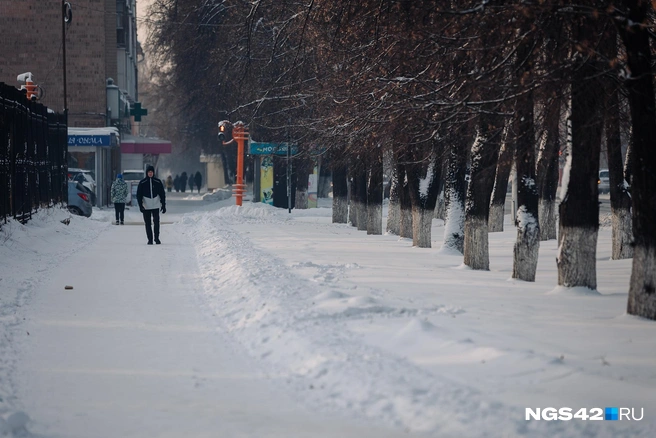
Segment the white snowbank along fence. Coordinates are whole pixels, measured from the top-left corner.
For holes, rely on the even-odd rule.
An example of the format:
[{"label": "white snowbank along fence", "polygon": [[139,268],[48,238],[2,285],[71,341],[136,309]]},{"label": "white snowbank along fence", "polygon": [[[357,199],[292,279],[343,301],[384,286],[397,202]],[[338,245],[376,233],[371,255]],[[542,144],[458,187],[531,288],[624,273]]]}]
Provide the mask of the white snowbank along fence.
[{"label": "white snowbank along fence", "polygon": [[67,201],[67,126],[65,114],[49,112],[44,105],[28,100],[25,94],[14,87],[0,82],[0,214],[1,224],[6,222],[8,218],[13,217],[23,222],[28,221],[38,208],[46,208]]}]

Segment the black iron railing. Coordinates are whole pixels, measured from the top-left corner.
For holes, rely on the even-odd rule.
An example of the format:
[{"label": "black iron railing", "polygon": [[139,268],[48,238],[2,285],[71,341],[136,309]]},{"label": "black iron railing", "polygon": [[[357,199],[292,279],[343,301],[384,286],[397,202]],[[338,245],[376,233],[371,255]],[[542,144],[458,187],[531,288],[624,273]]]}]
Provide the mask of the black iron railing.
[{"label": "black iron railing", "polygon": [[27,100],[25,93],[0,82],[0,225],[12,217],[22,222],[28,221],[39,208],[48,208],[60,203],[67,203],[67,166],[68,140],[66,115],[52,112],[42,104]]}]

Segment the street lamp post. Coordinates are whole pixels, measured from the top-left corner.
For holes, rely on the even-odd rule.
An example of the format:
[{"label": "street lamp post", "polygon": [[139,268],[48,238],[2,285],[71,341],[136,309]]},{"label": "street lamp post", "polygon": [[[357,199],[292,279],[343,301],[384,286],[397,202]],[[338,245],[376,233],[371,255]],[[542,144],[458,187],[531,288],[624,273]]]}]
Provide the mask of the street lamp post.
[{"label": "street lamp post", "polygon": [[245,191],[245,184],[243,183],[245,143],[248,139],[248,132],[245,126],[241,121],[234,124],[232,135],[238,146],[237,151],[237,160],[236,183],[233,187],[233,192],[235,193],[236,205],[240,206],[242,205],[243,195]]},{"label": "street lamp post", "polygon": [[[243,199],[243,195],[245,191],[245,185],[243,181],[244,171],[244,163],[245,143],[249,138],[248,130],[243,122],[240,121],[233,124],[225,120],[218,123],[219,129],[218,138],[222,145],[226,145],[230,144],[235,140],[237,144],[237,159],[236,182],[233,186],[232,190],[235,195],[236,205],[241,206]],[[229,126],[232,126],[232,139],[226,142],[226,131]]]},{"label": "street lamp post", "polygon": [[62,36],[63,58],[63,90],[64,108],[64,112],[67,119],[67,113],[68,109],[67,102],[67,87],[66,48],[66,24],[69,24],[72,20],[72,9],[70,3],[62,0]]}]

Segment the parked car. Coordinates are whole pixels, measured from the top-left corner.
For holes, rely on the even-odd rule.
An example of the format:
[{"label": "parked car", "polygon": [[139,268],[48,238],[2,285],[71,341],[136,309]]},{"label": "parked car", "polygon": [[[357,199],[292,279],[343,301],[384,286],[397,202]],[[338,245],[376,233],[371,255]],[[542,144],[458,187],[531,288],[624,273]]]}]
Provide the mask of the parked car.
[{"label": "parked car", "polygon": [[96,184],[93,172],[89,170],[76,168],[68,168],[68,177],[69,181],[75,181],[82,184],[90,190],[91,194],[91,201],[92,205],[95,205],[96,199],[95,200],[96,194]]},{"label": "parked car", "polygon": [[146,177],[144,169],[136,169],[132,170],[128,169],[123,171],[123,180],[127,183],[128,187],[128,197],[126,201],[126,205],[133,205],[132,200],[133,198],[136,199],[136,193],[138,186],[139,181]]},{"label": "parked car", "polygon": [[68,181],[68,209],[71,213],[82,216],[89,217],[91,216],[92,212],[91,198],[89,193],[89,189],[76,181]]},{"label": "parked car", "polygon": [[610,189],[609,176],[609,170],[607,169],[600,169],[599,173],[598,184],[599,192],[602,193],[609,193]]}]

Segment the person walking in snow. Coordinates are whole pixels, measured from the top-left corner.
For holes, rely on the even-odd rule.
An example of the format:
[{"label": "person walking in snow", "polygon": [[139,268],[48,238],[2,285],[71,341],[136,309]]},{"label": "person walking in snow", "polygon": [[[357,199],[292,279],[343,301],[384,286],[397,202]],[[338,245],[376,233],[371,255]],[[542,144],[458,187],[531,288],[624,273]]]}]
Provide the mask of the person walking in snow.
[{"label": "person walking in snow", "polygon": [[180,191],[184,193],[186,191],[187,179],[187,174],[186,172],[182,172],[179,182],[180,186]]},{"label": "person walking in snow", "polygon": [[190,172],[189,175],[188,182],[190,191],[193,195],[194,181],[194,176],[193,172]]},{"label": "person walking in snow", "polygon": [[200,172],[198,171],[197,171],[194,177],[195,183],[198,189],[198,193],[200,193],[200,191],[202,180],[202,176]]},{"label": "person walking in snow", "polygon": [[127,199],[128,193],[128,188],[127,183],[123,180],[123,176],[119,173],[116,177],[116,180],[112,183],[110,191],[111,201],[114,205],[115,211],[115,225],[124,225],[124,218],[125,204]]},{"label": "person walking in snow", "polygon": [[[163,182],[154,176],[154,167],[150,164],[146,170],[147,176],[139,182],[137,193],[137,200],[140,210],[143,214],[146,230],[148,240],[147,245],[153,245],[153,230],[154,232],[154,242],[158,245],[162,243],[159,239],[160,229],[160,209],[162,214],[166,214],[166,197]],[[154,231],[151,227],[151,218],[154,225]]]},{"label": "person walking in snow", "polygon": [[166,186],[167,192],[171,192],[173,187],[173,179],[171,175],[169,175],[166,180]]}]

